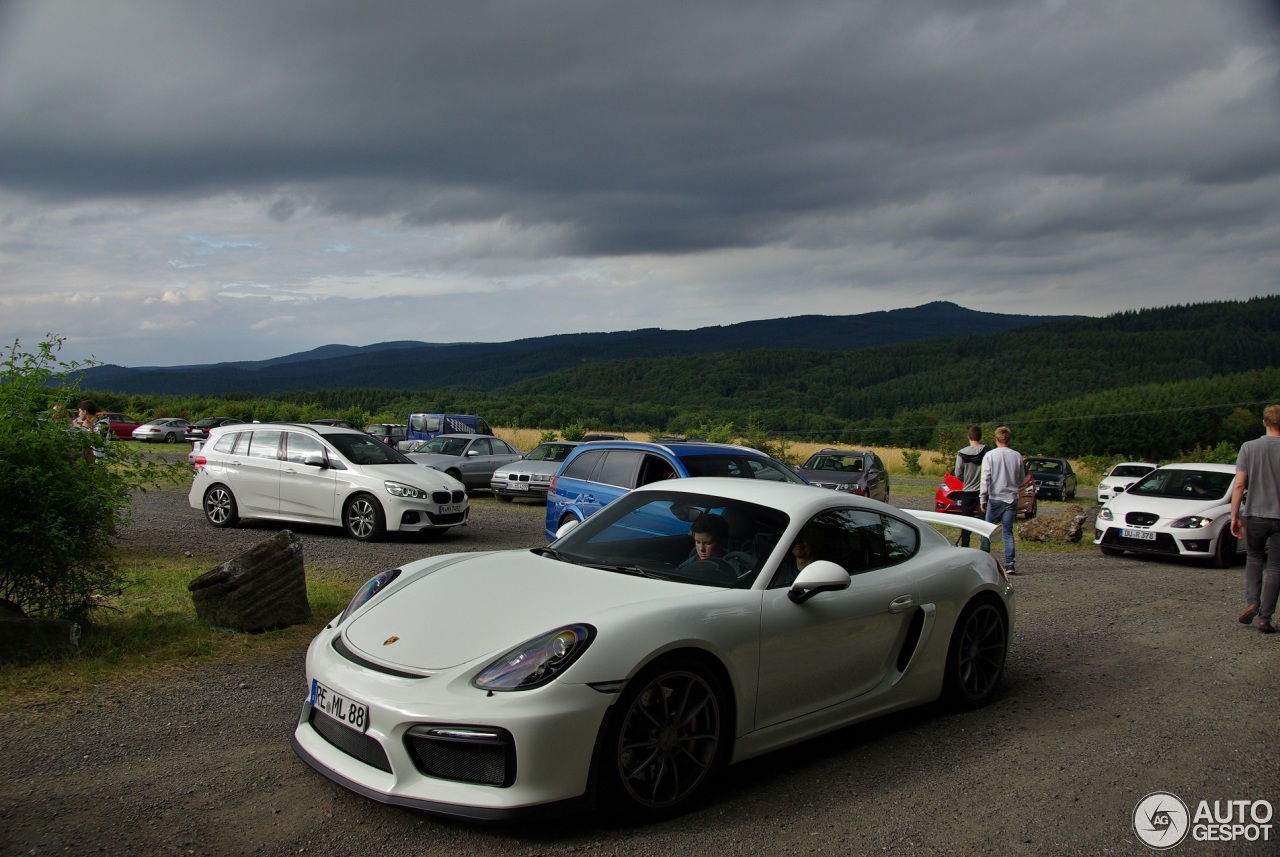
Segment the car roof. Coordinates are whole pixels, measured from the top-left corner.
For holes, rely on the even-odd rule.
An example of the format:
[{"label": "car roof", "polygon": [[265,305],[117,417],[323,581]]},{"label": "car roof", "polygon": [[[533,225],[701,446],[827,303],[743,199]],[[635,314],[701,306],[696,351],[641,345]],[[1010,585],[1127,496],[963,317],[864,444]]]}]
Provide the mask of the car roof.
[{"label": "car roof", "polygon": [[634,450],[653,452],[664,452],[676,458],[682,458],[703,455],[728,455],[745,454],[764,458],[768,458],[767,454],[752,448],[738,445],[714,443],[707,441],[677,441],[673,440],[661,443],[646,441],[630,441],[615,440],[611,441],[593,441],[583,444],[575,451],[575,455],[587,448],[595,450],[606,449]]},{"label": "car roof", "polygon": [[661,480],[637,487],[633,492],[670,491],[692,494],[706,494],[725,497],[781,510],[791,515],[808,516],[821,509],[833,507],[863,506],[902,514],[902,510],[868,498],[806,484],[728,477],[694,477],[674,480]]},{"label": "car roof", "polygon": [[827,454],[833,454],[851,456],[860,456],[870,454],[870,452],[865,450],[859,450],[839,448],[832,448],[828,447],[817,451],[812,455]]},{"label": "car roof", "polygon": [[432,440],[444,438],[462,438],[467,439],[486,438],[490,438],[495,436],[485,434],[467,433],[451,433],[447,434],[440,434],[430,439]]},{"label": "car roof", "polygon": [[1194,470],[1234,474],[1236,469],[1234,464],[1227,464],[1204,462],[1179,462],[1164,465],[1158,468],[1161,470]]}]

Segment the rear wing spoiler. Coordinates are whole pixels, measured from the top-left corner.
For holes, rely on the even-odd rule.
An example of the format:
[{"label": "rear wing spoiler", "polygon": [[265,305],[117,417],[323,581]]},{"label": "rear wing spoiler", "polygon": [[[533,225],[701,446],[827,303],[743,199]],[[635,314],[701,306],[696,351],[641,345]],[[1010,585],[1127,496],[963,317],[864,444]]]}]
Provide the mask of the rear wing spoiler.
[{"label": "rear wing spoiler", "polygon": [[932,525],[949,526],[969,531],[989,540],[1000,527],[1000,523],[990,523],[978,518],[951,513],[942,513],[931,511],[909,511],[911,515],[924,522]]}]

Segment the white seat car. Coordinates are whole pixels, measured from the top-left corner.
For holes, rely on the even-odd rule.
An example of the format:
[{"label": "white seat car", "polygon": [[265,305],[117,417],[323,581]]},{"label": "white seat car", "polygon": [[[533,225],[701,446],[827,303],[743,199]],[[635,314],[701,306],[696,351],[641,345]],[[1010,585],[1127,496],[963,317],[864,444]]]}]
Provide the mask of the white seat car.
[{"label": "white seat car", "polygon": [[1210,463],[1177,463],[1163,466],[1141,478],[1101,509],[1097,518],[1095,543],[1105,555],[1116,556],[1128,551],[1211,560],[1216,567],[1226,567],[1234,563],[1244,546],[1230,533],[1230,504],[1235,465]]},{"label": "white seat car", "polygon": [[361,431],[321,425],[236,424],[213,429],[207,442],[191,458],[196,471],[189,495],[190,506],[203,510],[209,523],[216,527],[234,526],[241,517],[340,525],[357,540],[374,540],[388,531],[442,530],[467,523],[470,504],[463,485],[448,475],[414,463],[393,448]]},{"label": "white seat car", "polygon": [[1136,481],[1157,468],[1159,464],[1148,462],[1122,462],[1115,465],[1104,474],[1097,487],[1097,505],[1104,505],[1115,496],[1123,492]]}]

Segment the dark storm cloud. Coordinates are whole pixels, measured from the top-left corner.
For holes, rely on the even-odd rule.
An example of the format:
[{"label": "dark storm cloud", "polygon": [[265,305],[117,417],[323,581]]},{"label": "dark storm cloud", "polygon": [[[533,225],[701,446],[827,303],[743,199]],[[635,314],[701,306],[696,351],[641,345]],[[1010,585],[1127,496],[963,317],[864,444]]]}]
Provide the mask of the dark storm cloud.
[{"label": "dark storm cloud", "polygon": [[1222,122],[1223,135],[1170,121],[1172,136],[1154,139],[1140,127],[1124,129],[1125,113],[1143,110],[1190,74],[1226,68],[1242,44],[1242,8],[1226,4],[1079,2],[708,3],[470,2],[460,3],[18,3],[0,21],[10,34],[8,70],[24,74],[22,87],[0,87],[0,184],[53,197],[84,194],[173,195],[229,188],[250,192],[286,182],[306,187],[329,209],[364,216],[400,212],[411,225],[504,217],[517,224],[562,226],[561,252],[574,254],[663,253],[761,244],[786,233],[796,216],[848,215],[879,206],[914,203],[933,193],[974,193],[1018,175],[1086,177],[1113,185],[1139,181],[1239,182],[1274,173],[1275,119],[1258,99],[1228,108],[1238,114],[1188,118]]}]

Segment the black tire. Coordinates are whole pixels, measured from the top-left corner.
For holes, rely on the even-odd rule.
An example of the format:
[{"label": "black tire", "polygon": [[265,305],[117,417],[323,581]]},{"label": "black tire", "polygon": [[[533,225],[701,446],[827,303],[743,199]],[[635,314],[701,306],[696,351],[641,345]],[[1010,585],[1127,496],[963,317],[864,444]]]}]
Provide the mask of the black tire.
[{"label": "black tire", "polygon": [[239,520],[237,503],[231,490],[227,486],[216,484],[206,490],[203,500],[203,508],[208,522],[213,526],[219,528],[228,528],[236,525]]},{"label": "black tire", "polygon": [[1212,565],[1216,568],[1227,568],[1234,564],[1237,552],[1237,539],[1230,531],[1229,524],[1220,532],[1212,559]]},{"label": "black tire", "polygon": [[986,705],[993,696],[1002,676],[1008,648],[1008,628],[1004,613],[996,603],[988,598],[969,603],[961,613],[952,634],[945,667],[944,694],[953,706],[963,709],[974,709]]},{"label": "black tire", "polygon": [[732,747],[732,711],[721,677],[695,658],[675,656],[651,664],[630,680],[603,727],[605,731],[598,760],[598,775],[606,805],[618,814],[636,821],[652,821],[680,814],[706,795],[729,758]]},{"label": "black tire", "polygon": [[358,494],[349,499],[343,510],[343,523],[347,533],[353,538],[360,541],[375,541],[385,533],[385,517],[381,505],[369,494]]},{"label": "black tire", "polygon": [[1123,555],[1125,553],[1124,549],[1120,548],[1101,546],[1100,549],[1101,553],[1105,556],[1114,557]]}]

